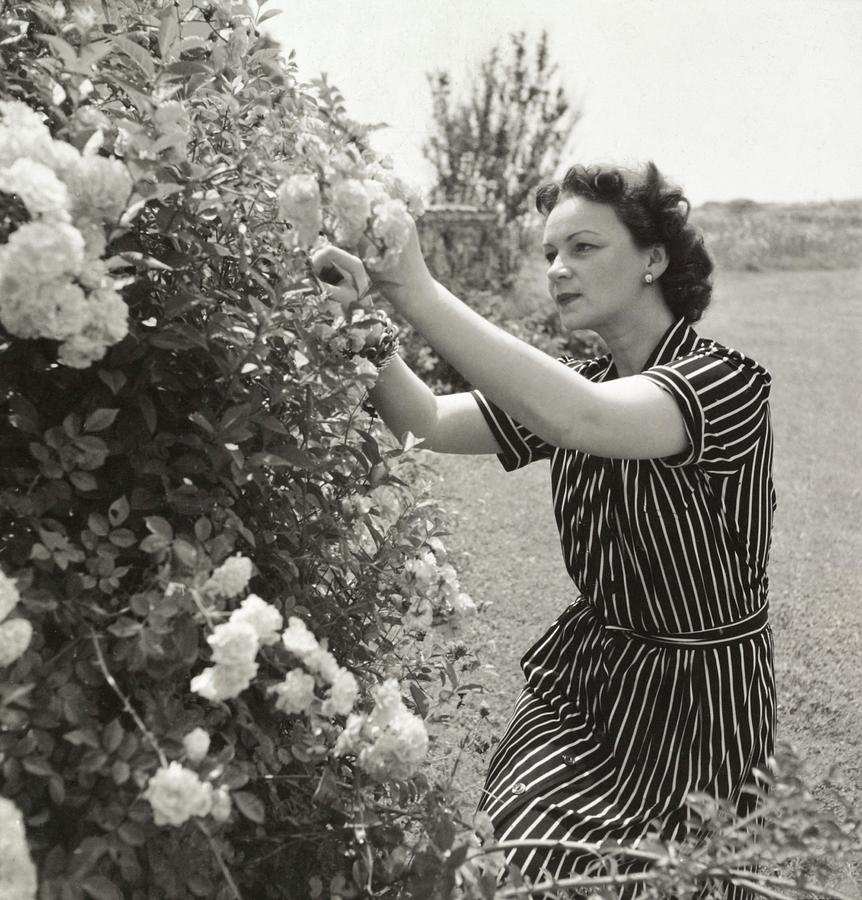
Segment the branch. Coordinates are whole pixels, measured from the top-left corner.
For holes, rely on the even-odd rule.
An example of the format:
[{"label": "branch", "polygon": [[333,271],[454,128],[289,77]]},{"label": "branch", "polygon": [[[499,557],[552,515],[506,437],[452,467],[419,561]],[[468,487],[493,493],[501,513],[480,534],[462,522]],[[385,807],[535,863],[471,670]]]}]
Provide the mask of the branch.
[{"label": "branch", "polygon": [[155,750],[162,767],[168,767],[168,762],[154,735],[146,726],[132,705],[130,701],[121,690],[118,684],[108,669],[101,648],[98,637],[95,630],[91,629],[91,636],[100,668],[107,682],[122,702],[124,710],[132,717],[136,725],[144,735]]},{"label": "branch", "polygon": [[224,876],[226,881],[232,892],[235,900],[243,900],[242,896],[213,838],[209,832],[201,822],[197,820],[196,824],[198,828],[206,838]]}]

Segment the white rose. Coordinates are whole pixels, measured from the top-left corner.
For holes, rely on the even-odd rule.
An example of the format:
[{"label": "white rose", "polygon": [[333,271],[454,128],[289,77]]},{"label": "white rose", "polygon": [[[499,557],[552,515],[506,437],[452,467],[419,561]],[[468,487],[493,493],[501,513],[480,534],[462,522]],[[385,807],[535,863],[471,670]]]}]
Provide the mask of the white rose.
[{"label": "white rose", "polygon": [[322,713],[327,716],[335,714],[347,715],[351,712],[359,693],[358,683],[352,673],[343,668],[338,671],[333,681],[328,695],[322,705]]},{"label": "white rose", "polygon": [[289,177],[281,184],[277,191],[280,215],[294,227],[299,244],[309,246],[315,241],[322,227],[322,207],[320,190],[317,178],[311,174],[297,174]]},{"label": "white rose", "polygon": [[313,654],[320,649],[317,640],[301,619],[291,616],[288,620],[288,628],[282,633],[282,641],[287,650],[300,658],[304,658]]},{"label": "white rose", "polygon": [[203,591],[226,597],[233,597],[243,592],[247,586],[252,575],[253,565],[250,559],[237,554],[225,560],[212,574],[203,587]]},{"label": "white rose", "polygon": [[373,227],[374,233],[383,243],[385,247],[384,259],[388,262],[397,257],[409,241],[412,230],[412,221],[406,205],[402,200],[394,199],[388,199],[375,205]]},{"label": "white rose", "polygon": [[95,155],[75,157],[68,153],[64,160],[65,167],[58,172],[69,189],[72,216],[76,220],[81,219],[95,223],[114,223],[121,217],[130,199],[133,183],[125,164],[119,160]]},{"label": "white rose", "polygon": [[31,641],[33,632],[31,623],[24,619],[23,618],[8,619],[0,625],[0,668],[8,666],[15,662],[25,652]]},{"label": "white rose", "polygon": [[306,713],[315,698],[315,678],[297,667],[288,672],[283,682],[269,688],[269,692],[277,694],[276,708],[288,714]]},{"label": "white rose", "polygon": [[59,221],[69,222],[69,195],[66,186],[46,165],[28,158],[19,158],[8,168],[0,169],[0,190],[18,196],[24,204],[32,217],[44,217]]},{"label": "white rose", "polygon": [[128,332],[128,307],[117,292],[110,288],[100,288],[87,295],[85,312],[86,316],[78,331],[68,337],[60,349],[59,360],[62,364],[76,368],[85,368],[103,357],[109,347],[123,339]]},{"label": "white rose", "polygon": [[0,795],[0,883],[4,900],[36,900],[38,886],[36,869],[30,856],[22,814],[14,802]]},{"label": "white rose", "polygon": [[331,652],[319,647],[315,651],[305,656],[303,660],[308,669],[313,672],[320,675],[323,679],[329,683],[333,683],[340,670],[340,666]]},{"label": "white rose", "polygon": [[[46,337],[56,340],[66,340],[80,333],[90,318],[91,312],[87,298],[83,290],[72,282],[59,280],[54,282],[32,285],[29,292],[16,295],[10,294],[0,300],[0,318],[7,329],[14,335],[24,338]],[[0,274],[0,284],[4,280]]]},{"label": "white rose", "polygon": [[29,294],[32,286],[68,279],[79,274],[84,262],[84,238],[77,229],[67,223],[28,222],[20,226],[0,249],[0,282],[3,294],[24,292]]},{"label": "white rose", "polygon": [[371,213],[371,205],[369,197],[361,182],[355,179],[349,178],[339,181],[332,191],[330,205],[337,219],[336,230],[336,237],[344,243],[353,244],[361,237]]},{"label": "white rose", "polygon": [[363,732],[368,719],[365,714],[351,713],[348,717],[344,728],[340,735],[339,735],[333,748],[333,755],[340,756],[350,752],[355,752],[361,742]]},{"label": "white rose", "polygon": [[384,727],[394,719],[403,706],[399,683],[395,678],[389,678],[381,684],[374,687],[371,692],[374,699],[374,707],[370,719],[373,725]]},{"label": "white rose", "polygon": [[212,804],[210,814],[216,821],[223,822],[227,820],[230,816],[232,807],[232,802],[229,791],[226,787],[222,786],[214,790],[212,797]]},{"label": "white rose", "polygon": [[150,803],[154,812],[154,821],[157,826],[169,824],[175,826],[183,825],[190,817],[207,815],[212,805],[212,785],[201,781],[196,773],[173,761],[166,767],[161,768],[151,777],[143,795]]},{"label": "white rose", "polygon": [[48,128],[39,115],[25,104],[19,101],[0,101],[0,113],[2,117],[0,124],[0,167],[7,167],[20,158],[43,160],[50,156],[53,141]]},{"label": "white rose", "polygon": [[402,619],[403,627],[408,630],[428,631],[431,627],[433,622],[433,609],[428,599],[423,597],[418,597],[411,605],[407,613],[405,613]]},{"label": "white rose", "polygon": [[15,607],[20,600],[20,596],[15,579],[7,577],[4,572],[0,568],[0,621],[4,620]]},{"label": "white rose", "polygon": [[454,612],[458,615],[471,615],[475,613],[477,608],[471,597],[466,592],[458,592],[452,602]]},{"label": "white rose", "polygon": [[256,631],[260,644],[266,646],[274,645],[278,642],[283,625],[283,618],[280,612],[273,606],[255,594],[249,594],[241,604],[231,615],[229,622],[244,622],[252,626]]},{"label": "white rose", "polygon": [[371,775],[381,781],[391,779],[404,780],[414,775],[426,757],[429,740],[424,722],[402,706],[390,723],[370,747],[363,748],[358,757],[358,764]]},{"label": "white rose", "polygon": [[229,621],[216,626],[207,641],[212,648],[212,659],[217,663],[231,665],[237,663],[241,664],[254,660],[259,648],[259,643],[257,632],[253,626],[247,622],[237,622]]},{"label": "white rose", "polygon": [[199,762],[205,758],[209,750],[210,744],[210,736],[203,728],[197,727],[183,737],[183,744],[187,755],[190,761],[195,762]]},{"label": "white rose", "polygon": [[213,702],[218,702],[236,697],[246,689],[251,683],[258,670],[258,665],[255,661],[230,665],[217,665],[206,669],[200,674],[192,679],[190,689],[194,692]]}]

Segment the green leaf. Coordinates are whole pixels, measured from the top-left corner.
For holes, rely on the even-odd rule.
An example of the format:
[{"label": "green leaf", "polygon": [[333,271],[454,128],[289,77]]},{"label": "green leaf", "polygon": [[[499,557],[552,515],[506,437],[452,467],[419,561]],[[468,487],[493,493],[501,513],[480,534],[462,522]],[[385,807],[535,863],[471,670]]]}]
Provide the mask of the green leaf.
[{"label": "green leaf", "polygon": [[73,47],[60,37],[55,35],[40,34],[36,37],[46,42],[61,59],[66,67],[73,70],[77,70],[79,63],[77,54]]},{"label": "green leaf", "polygon": [[116,637],[123,638],[132,637],[140,633],[143,627],[141,623],[124,615],[106,629]]},{"label": "green leaf", "polygon": [[147,426],[151,434],[155,433],[157,425],[157,414],[153,403],[150,397],[145,394],[141,394],[138,399],[138,405]]},{"label": "green leaf", "polygon": [[134,532],[127,528],[119,528],[112,531],[109,536],[110,543],[117,547],[126,548],[134,546],[137,542],[137,537]]},{"label": "green leaf", "polygon": [[9,406],[11,413],[9,420],[13,427],[25,432],[33,434],[39,434],[39,421],[40,419],[38,411],[34,405],[23,397],[16,395],[9,400]]},{"label": "green leaf", "polygon": [[419,686],[411,682],[409,685],[410,692],[420,714],[423,719],[427,718],[429,707],[428,701],[424,693]]},{"label": "green leaf", "polygon": [[133,60],[150,80],[154,80],[156,73],[154,64],[150,55],[143,47],[131,40],[120,35],[115,35],[112,39],[115,46]]},{"label": "green leaf", "polygon": [[178,9],[174,8],[173,4],[169,4],[162,12],[159,33],[159,44],[161,56],[163,61],[167,61],[173,58],[179,35],[178,14]]},{"label": "green leaf", "polygon": [[86,472],[80,471],[70,473],[69,478],[73,485],[80,491],[85,492],[96,490],[98,486],[97,479],[92,475]]},{"label": "green leaf", "polygon": [[263,804],[254,794],[244,791],[232,792],[231,796],[237,807],[247,818],[256,823],[263,824],[265,820],[265,812]]},{"label": "green leaf", "polygon": [[74,413],[71,413],[63,419],[63,429],[69,438],[75,438],[80,434],[81,426],[81,420],[80,416]]},{"label": "green leaf", "polygon": [[161,552],[170,546],[170,541],[159,535],[152,534],[146,537],[140,542],[139,547],[143,552],[151,554]]},{"label": "green leaf", "polygon": [[101,431],[111,426],[114,422],[119,412],[118,408],[98,408],[91,413],[84,422],[84,432],[94,432]]},{"label": "green leaf", "polygon": [[123,895],[118,886],[104,876],[98,875],[94,875],[87,878],[81,882],[81,886],[86,893],[94,900],[123,900]]},{"label": "green leaf", "polygon": [[118,719],[112,719],[105,728],[102,735],[103,748],[110,753],[114,753],[120,745],[124,736],[124,730]]},{"label": "green leaf", "polygon": [[108,386],[114,396],[116,396],[125,384],[127,380],[125,375],[121,372],[113,370],[105,370],[103,369],[98,372],[99,379]]},{"label": "green leaf", "polygon": [[121,839],[127,844],[131,846],[142,846],[146,843],[147,837],[146,831],[140,824],[133,822],[127,822],[118,827],[118,833]]},{"label": "green leaf", "polygon": [[111,523],[114,527],[118,527],[126,521],[130,513],[130,507],[127,497],[123,495],[110,505],[108,512],[108,516]]},{"label": "green leaf", "polygon": [[173,540],[174,533],[172,525],[164,518],[160,516],[147,516],[144,521],[147,528],[154,534],[162,537],[169,541]]},{"label": "green leaf", "polygon": [[258,18],[257,23],[258,26],[269,19],[275,16],[280,15],[283,11],[280,9],[272,9],[263,14]]},{"label": "green leaf", "polygon": [[110,529],[110,525],[107,519],[100,514],[93,513],[88,516],[88,528],[95,534],[102,537],[107,536]]},{"label": "green leaf", "polygon": [[195,75],[210,75],[214,74],[212,68],[200,62],[183,61],[173,63],[165,68],[163,74],[173,77],[181,77],[186,78]]}]

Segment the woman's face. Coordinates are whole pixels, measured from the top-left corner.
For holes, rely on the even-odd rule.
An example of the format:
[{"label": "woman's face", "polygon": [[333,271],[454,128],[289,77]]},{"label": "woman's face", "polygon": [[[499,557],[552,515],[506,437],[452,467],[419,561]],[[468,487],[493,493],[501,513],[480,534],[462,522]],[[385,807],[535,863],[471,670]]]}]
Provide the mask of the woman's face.
[{"label": "woman's face", "polygon": [[547,274],[550,295],[556,303],[564,330],[583,329],[598,330],[620,324],[638,308],[637,301],[644,286],[642,281],[651,253],[636,247],[628,230],[620,221],[612,207],[577,196],[563,196],[545,220],[543,247],[549,266]]}]

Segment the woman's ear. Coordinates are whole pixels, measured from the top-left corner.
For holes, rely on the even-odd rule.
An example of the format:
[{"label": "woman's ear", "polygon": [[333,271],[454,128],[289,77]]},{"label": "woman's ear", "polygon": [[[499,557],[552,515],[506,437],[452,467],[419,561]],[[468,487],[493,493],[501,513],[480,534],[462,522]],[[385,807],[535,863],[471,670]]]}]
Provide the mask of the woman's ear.
[{"label": "woman's ear", "polygon": [[650,249],[646,271],[651,273],[656,281],[664,272],[667,268],[669,263],[669,259],[665,245],[659,244]]}]

